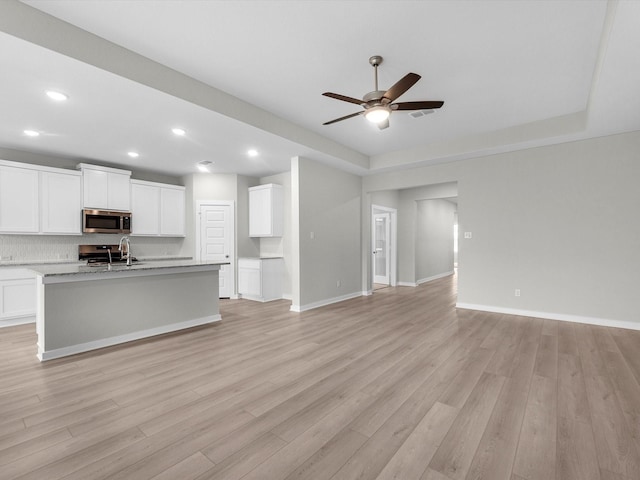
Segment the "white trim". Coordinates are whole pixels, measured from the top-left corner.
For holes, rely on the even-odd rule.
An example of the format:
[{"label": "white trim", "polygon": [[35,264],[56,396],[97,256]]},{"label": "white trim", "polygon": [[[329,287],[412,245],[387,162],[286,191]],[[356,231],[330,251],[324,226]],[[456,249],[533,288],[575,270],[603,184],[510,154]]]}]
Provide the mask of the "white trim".
[{"label": "white trim", "polygon": [[[369,250],[373,251],[373,238],[375,234],[373,225],[374,221],[373,215],[374,209],[380,210],[390,214],[390,232],[391,236],[389,244],[390,250],[389,285],[394,287],[398,285],[397,276],[397,256],[398,252],[397,245],[397,209],[395,208],[372,204],[371,207],[371,217],[372,229],[370,239]],[[373,282],[373,273],[374,267],[372,263],[371,268],[371,278]],[[373,263],[372,255],[368,255]]]},{"label": "white trim", "polygon": [[362,291],[361,295],[364,296],[369,296],[373,294],[373,289],[365,291]]},{"label": "white trim", "polygon": [[35,314],[28,314],[26,315],[22,315],[4,319],[0,319],[0,328],[10,327],[15,326],[32,323],[35,324],[36,320]]},{"label": "white trim", "polygon": [[72,175],[73,176],[80,176],[83,174],[79,171],[55,167],[51,167],[33,164],[4,160],[0,160],[0,166],[4,166],[38,171]]},{"label": "white trim", "polygon": [[221,314],[215,314],[210,316],[199,318],[140,331],[70,346],[43,352],[39,344],[37,357],[41,361],[45,361],[106,347],[162,334],[172,332],[219,321],[221,320]]},{"label": "white trim", "polygon": [[315,302],[301,306],[292,304],[289,311],[298,312],[302,312],[313,309],[332,304],[340,302],[357,297],[362,296],[362,292],[356,292],[352,293]]},{"label": "white trim", "polygon": [[120,174],[123,174],[131,176],[132,172],[129,170],[120,169],[109,167],[84,163],[79,163],[76,167],[77,170],[83,170],[87,169]]},{"label": "white trim", "polygon": [[423,279],[419,279],[416,283],[418,285],[432,281],[445,277],[452,275],[455,273],[453,269],[452,271],[450,271],[439,274],[429,277]]},{"label": "white trim", "polygon": [[407,282],[399,281],[397,286],[417,287],[418,285],[419,284],[412,282]]},{"label": "white trim", "polygon": [[640,322],[609,319],[557,313],[536,311],[524,310],[476,304],[457,303],[456,308],[484,311],[488,312],[522,316],[578,323],[609,327],[629,329],[636,330],[640,330]]},{"label": "white trim", "polygon": [[292,301],[293,299],[293,298],[292,294],[283,294],[282,297],[282,299]]}]

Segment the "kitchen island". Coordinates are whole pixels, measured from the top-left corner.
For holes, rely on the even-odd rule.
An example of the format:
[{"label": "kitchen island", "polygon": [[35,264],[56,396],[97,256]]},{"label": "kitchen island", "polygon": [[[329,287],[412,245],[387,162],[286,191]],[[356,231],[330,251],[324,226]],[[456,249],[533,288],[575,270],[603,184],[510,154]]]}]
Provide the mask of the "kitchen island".
[{"label": "kitchen island", "polygon": [[221,319],[218,306],[219,291],[218,274],[221,265],[226,263],[210,263],[187,260],[155,261],[126,265],[101,266],[97,267],[77,264],[42,265],[31,267],[37,276],[36,284],[37,290],[36,330],[38,338],[38,358],[43,361],[61,357],[218,321]]}]

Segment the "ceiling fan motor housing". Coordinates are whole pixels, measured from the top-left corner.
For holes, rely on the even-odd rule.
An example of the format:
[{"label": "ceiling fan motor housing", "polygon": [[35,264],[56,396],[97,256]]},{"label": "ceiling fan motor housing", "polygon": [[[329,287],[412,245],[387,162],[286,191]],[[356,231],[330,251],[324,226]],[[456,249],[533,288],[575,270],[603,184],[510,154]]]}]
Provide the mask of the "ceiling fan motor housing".
[{"label": "ceiling fan motor housing", "polygon": [[369,106],[373,106],[377,105],[382,104],[381,100],[385,92],[386,91],[376,90],[366,94],[363,98],[364,102]]}]

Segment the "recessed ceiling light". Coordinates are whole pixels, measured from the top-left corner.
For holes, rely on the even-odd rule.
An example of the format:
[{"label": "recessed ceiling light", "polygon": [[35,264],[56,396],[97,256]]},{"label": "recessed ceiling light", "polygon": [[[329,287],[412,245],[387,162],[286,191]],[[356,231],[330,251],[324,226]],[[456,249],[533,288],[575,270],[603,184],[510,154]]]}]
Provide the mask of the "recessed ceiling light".
[{"label": "recessed ceiling light", "polygon": [[139,157],[139,153],[132,151],[130,151],[127,153],[129,157],[134,158],[135,158]]},{"label": "recessed ceiling light", "polygon": [[251,157],[254,157],[258,155],[258,151],[254,149],[251,149],[247,151],[247,155]]},{"label": "recessed ceiling light", "polygon": [[46,92],[47,96],[53,100],[58,101],[64,101],[68,99],[67,95],[63,93],[51,90]]},{"label": "recessed ceiling light", "polygon": [[183,129],[179,128],[173,128],[172,131],[175,135],[180,136],[184,136],[186,133],[187,132]]},{"label": "recessed ceiling light", "polygon": [[197,163],[197,168],[202,172],[209,172],[208,166],[214,163],[210,161],[202,161]]},{"label": "recessed ceiling light", "polygon": [[40,135],[41,134],[37,131],[33,130],[27,130],[29,129],[23,131],[24,134],[31,137],[36,137]]}]

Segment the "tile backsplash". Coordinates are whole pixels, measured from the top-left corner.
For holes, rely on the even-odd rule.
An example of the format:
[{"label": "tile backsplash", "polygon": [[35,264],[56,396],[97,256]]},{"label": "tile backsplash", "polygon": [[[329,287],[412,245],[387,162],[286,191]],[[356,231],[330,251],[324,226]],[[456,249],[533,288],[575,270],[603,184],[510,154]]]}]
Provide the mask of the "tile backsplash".
[{"label": "tile backsplash", "polygon": [[[70,236],[36,235],[0,235],[0,264],[27,263],[61,261],[78,261],[78,244],[117,244],[121,237],[120,235],[100,234],[91,235]],[[152,257],[179,256],[185,238],[153,237],[137,237],[130,237],[132,254],[138,257]]]}]

